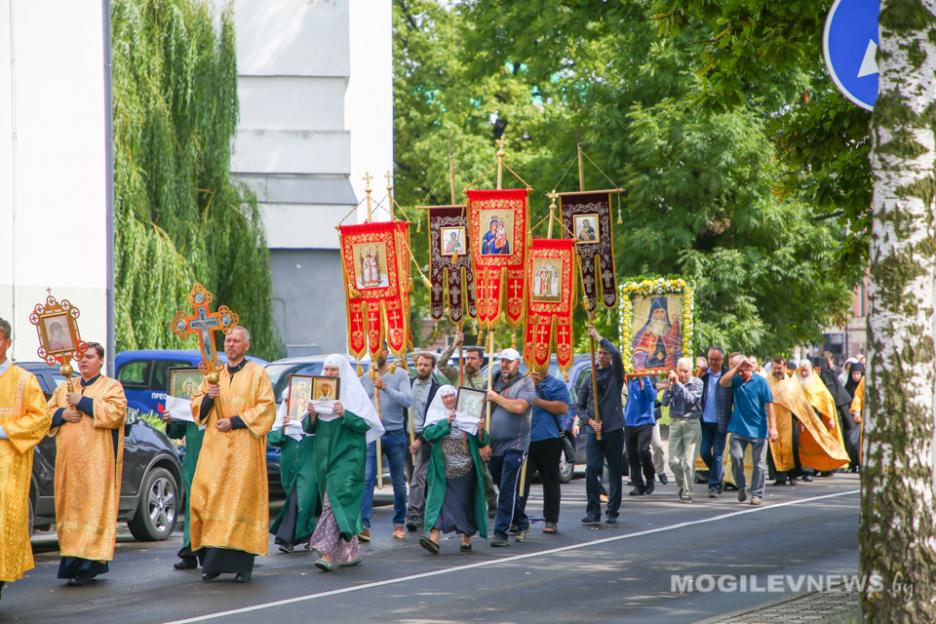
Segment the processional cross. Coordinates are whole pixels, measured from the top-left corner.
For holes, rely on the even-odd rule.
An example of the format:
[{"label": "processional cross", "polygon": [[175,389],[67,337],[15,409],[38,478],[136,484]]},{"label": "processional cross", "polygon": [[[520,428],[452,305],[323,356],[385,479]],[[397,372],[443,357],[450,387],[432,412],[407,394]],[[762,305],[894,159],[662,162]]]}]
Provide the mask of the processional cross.
[{"label": "processional cross", "polygon": [[239,316],[226,306],[220,306],[216,312],[210,312],[210,305],[213,299],[213,295],[197,282],[186,299],[193,308],[193,314],[187,315],[182,311],[177,312],[170,327],[176,335],[183,339],[195,334],[199,340],[202,359],[199,369],[208,374],[217,371],[217,352],[214,342],[213,333],[217,331],[227,334],[239,323]]}]

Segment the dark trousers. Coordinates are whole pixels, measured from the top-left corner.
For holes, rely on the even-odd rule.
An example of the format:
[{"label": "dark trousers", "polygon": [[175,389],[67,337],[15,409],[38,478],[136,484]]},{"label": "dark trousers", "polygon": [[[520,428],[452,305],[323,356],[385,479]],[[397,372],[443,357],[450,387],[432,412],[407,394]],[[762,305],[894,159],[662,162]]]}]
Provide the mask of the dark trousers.
[{"label": "dark trousers", "polygon": [[524,493],[519,505],[524,514],[529,494],[532,474],[538,471],[543,489],[543,514],[546,522],[558,523],[561,495],[559,466],[562,449],[562,442],[561,437],[531,442],[528,456],[525,486]]},{"label": "dark trousers", "polygon": [[499,456],[492,455],[489,462],[490,471],[494,482],[498,484],[498,503],[494,526],[494,532],[496,536],[506,536],[511,524],[516,524],[520,530],[526,530],[529,525],[529,521],[523,509],[519,504],[519,479],[524,457],[524,452],[511,450]]},{"label": "dark trousers", "polygon": [[726,433],[718,431],[717,423],[701,422],[702,434],[699,453],[708,468],[708,485],[709,489],[722,487],[723,471],[723,459],[726,443]]},{"label": "dark trousers", "polygon": [[[630,466],[630,477],[635,487],[642,489],[648,485],[654,483],[655,472],[651,450],[651,444],[654,424],[648,424],[635,427],[625,427],[627,452]],[[641,466],[643,470],[641,475]]]},{"label": "dark trousers", "polygon": [[[598,442],[593,431],[589,428],[585,434],[586,444],[586,491],[587,499],[586,516],[593,519],[600,519],[601,512],[599,495],[601,490],[600,478],[603,468],[604,460],[608,463],[608,493],[609,499],[607,504],[606,513],[609,518],[617,518],[621,502],[622,478],[622,462],[624,443],[624,429],[602,432],[602,439]],[[649,437],[647,441],[649,452]]]}]

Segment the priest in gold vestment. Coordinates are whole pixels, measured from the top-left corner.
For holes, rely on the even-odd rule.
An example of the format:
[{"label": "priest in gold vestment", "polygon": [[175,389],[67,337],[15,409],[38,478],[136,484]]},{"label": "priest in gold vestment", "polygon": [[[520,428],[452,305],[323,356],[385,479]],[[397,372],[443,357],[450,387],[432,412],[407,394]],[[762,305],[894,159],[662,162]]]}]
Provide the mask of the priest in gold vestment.
[{"label": "priest in gold vestment", "polygon": [[192,410],[199,424],[207,425],[192,486],[190,510],[191,551],[197,553],[203,564],[203,580],[211,580],[223,573],[235,573],[235,582],[250,581],[255,556],[268,554],[269,511],[266,454],[266,437],[275,420],[276,406],[272,387],[264,367],[244,359],[250,345],[249,333],[242,327],[236,327],[225,337],[224,348],[229,362],[221,372],[219,385],[211,384],[205,378],[192,402]]},{"label": "priest in gold vestment", "polygon": [[34,448],[48,432],[50,423],[44,395],[35,376],[12,363],[6,354],[11,345],[11,325],[0,318],[0,476],[0,568],[0,598],[5,584],[23,578],[24,573],[34,567],[29,531],[29,498]]},{"label": "priest in gold vestment", "polygon": [[68,579],[68,585],[81,585],[108,571],[108,561],[113,560],[121,483],[124,436],[127,402],[122,385],[117,380],[101,375],[105,352],[100,344],[91,342],[78,364],[80,376],[70,391],[67,384],[60,384],[49,401],[48,407],[52,417],[51,435],[56,439],[56,453],[54,482],[56,526],[61,556],[58,578]]}]

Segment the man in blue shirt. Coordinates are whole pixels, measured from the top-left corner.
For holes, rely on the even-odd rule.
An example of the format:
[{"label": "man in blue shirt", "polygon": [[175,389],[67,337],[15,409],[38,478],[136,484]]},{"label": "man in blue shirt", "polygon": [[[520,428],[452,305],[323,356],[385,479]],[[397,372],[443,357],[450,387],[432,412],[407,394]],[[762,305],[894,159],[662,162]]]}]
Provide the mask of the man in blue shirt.
[{"label": "man in blue shirt", "polygon": [[707,353],[708,369],[700,378],[703,383],[701,433],[699,453],[708,468],[708,494],[710,498],[717,498],[723,490],[723,456],[725,448],[727,430],[732,410],[732,392],[730,387],[719,386],[719,381],[726,370],[725,353],[721,347],[711,347]]},{"label": "man in blue shirt", "polygon": [[744,468],[744,453],[747,446],[752,445],[753,470],[751,480],[751,505],[760,505],[763,499],[766,471],[767,435],[773,442],[779,438],[773,407],[773,397],[767,380],[754,372],[754,363],[742,354],[735,354],[729,363],[731,367],[719,381],[720,386],[733,389],[733,411],[727,432],[731,433],[730,450],[733,476],[738,489],[738,500],[743,503],[747,498]]},{"label": "man in blue shirt", "polygon": [[542,370],[533,370],[528,374],[535,384],[536,397],[533,401],[531,441],[527,462],[527,476],[522,500],[519,508],[524,511],[530,488],[531,478],[535,471],[539,473],[543,488],[543,508],[545,523],[543,534],[556,534],[559,515],[561,493],[560,488],[560,461],[562,450],[562,434],[561,421],[569,409],[571,399],[566,384]]},{"label": "man in blue shirt", "polygon": [[634,487],[629,494],[633,496],[651,494],[655,487],[654,481],[655,471],[651,450],[651,442],[654,425],[656,421],[654,409],[657,395],[657,389],[652,377],[634,376],[628,383],[628,400],[624,416],[625,426],[625,439],[631,479]]}]

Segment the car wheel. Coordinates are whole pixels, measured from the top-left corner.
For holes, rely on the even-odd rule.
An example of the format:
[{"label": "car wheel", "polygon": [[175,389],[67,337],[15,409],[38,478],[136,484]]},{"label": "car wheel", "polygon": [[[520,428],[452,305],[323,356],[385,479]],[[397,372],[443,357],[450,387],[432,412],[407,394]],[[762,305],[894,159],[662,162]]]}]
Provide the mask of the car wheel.
[{"label": "car wheel", "polygon": [[140,541],[155,541],[168,539],[174,529],[178,514],[178,484],[174,476],[164,468],[158,467],[153,469],[145,476],[140,490],[141,494],[135,515],[127,524],[134,538]]}]

